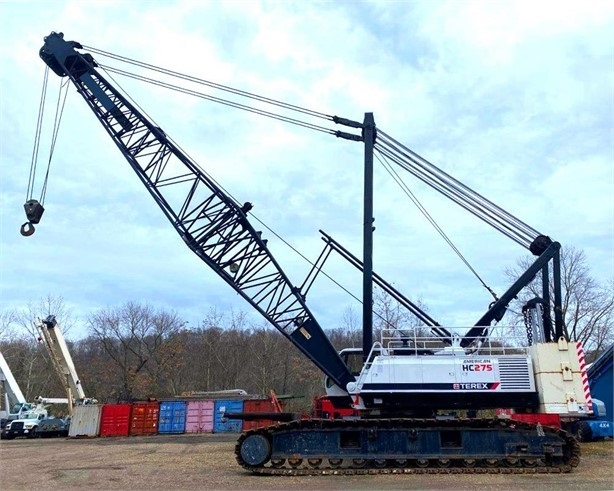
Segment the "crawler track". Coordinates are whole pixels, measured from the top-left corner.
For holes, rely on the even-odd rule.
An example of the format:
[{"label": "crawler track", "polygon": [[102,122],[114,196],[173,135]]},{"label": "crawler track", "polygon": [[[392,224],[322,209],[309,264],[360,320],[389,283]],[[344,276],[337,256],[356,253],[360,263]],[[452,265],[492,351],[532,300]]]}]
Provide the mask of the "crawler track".
[{"label": "crawler track", "polygon": [[275,425],[246,432],[241,435],[235,447],[237,463],[254,474],[295,476],[306,475],[423,474],[526,474],[571,472],[580,462],[580,445],[570,434],[561,430],[508,420],[486,419],[437,420],[431,419],[325,420],[311,419]]}]

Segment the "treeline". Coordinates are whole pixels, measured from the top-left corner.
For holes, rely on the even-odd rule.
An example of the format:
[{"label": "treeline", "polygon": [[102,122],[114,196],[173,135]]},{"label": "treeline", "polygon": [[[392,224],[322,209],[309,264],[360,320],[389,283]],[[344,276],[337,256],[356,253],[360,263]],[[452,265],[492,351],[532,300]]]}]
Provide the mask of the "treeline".
[{"label": "treeline", "polygon": [[[276,393],[298,396],[292,405],[297,410],[310,408],[313,396],[324,393],[323,376],[319,369],[273,327],[249,325],[244,314],[232,315],[228,319],[214,313],[197,328],[187,329],[184,323],[173,313],[155,310],[149,306],[130,303],[117,309],[98,313],[90,321],[88,337],[75,342],[67,343],[86,395],[107,403],[155,398],[170,398],[194,391],[212,391],[230,389],[245,389],[248,393],[267,395],[272,388]],[[65,389],[53,368],[44,344],[24,339],[2,343],[0,348],[27,399],[32,401],[36,396],[53,397],[65,397]],[[326,332],[337,349],[360,345],[361,332],[350,329],[337,329]]]},{"label": "treeline", "polygon": [[[130,302],[116,308],[99,311],[89,318],[86,338],[68,344],[70,351],[87,396],[96,398],[102,402],[130,401],[149,398],[171,398],[186,392],[243,389],[253,394],[268,394],[272,388],[279,394],[302,396],[297,405],[309,409],[313,396],[324,393],[322,373],[280,333],[267,323],[252,324],[245,313],[209,312],[199,326],[191,328],[174,312],[156,310],[151,306]],[[614,279],[603,285],[591,277],[583,252],[568,247],[561,257],[561,279],[563,286],[563,317],[570,339],[582,341],[589,363],[610,346],[614,337]],[[0,349],[27,399],[32,401],[36,396],[65,397],[64,386],[54,370],[44,346],[35,342],[34,322],[44,313],[56,315],[61,327],[69,317],[61,298],[48,297],[38,306],[23,312],[0,311]],[[418,325],[416,317],[379,289],[374,290],[374,340],[379,338],[378,329],[387,328],[409,329]],[[542,287],[538,276],[512,304],[504,322],[508,323],[506,345],[514,338],[527,339],[521,307],[528,300],[541,294]],[[361,346],[361,325],[355,312],[347,311],[338,328],[326,332],[337,349]],[[528,258],[520,258],[517,270],[509,270],[510,279],[514,279],[527,269]],[[17,331],[30,333],[26,338]]]}]

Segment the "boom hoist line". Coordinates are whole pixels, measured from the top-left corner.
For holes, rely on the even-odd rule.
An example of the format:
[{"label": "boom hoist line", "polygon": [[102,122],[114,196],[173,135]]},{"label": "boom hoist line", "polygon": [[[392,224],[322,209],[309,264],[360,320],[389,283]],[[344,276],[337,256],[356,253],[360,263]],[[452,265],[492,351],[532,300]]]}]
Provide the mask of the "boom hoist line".
[{"label": "boom hoist line", "polygon": [[167,137],[165,133],[142,114],[125,96],[120,93],[96,70],[97,64],[89,53],[82,54],[75,50],[83,47],[75,41],[65,41],[62,33],[53,33],[46,37],[39,55],[59,77],[69,77],[81,95],[161,209],[190,249],[246,300],[339,386],[344,387],[354,378],[305,303],[304,295],[290,281],[267,248],[267,242],[248,220],[247,216],[253,205],[248,202],[241,205],[230,197]]},{"label": "boom hoist line", "polygon": [[[541,270],[542,274],[543,302],[545,307],[543,313],[544,334],[547,341],[568,337],[564,324],[562,305],[560,264],[560,244],[542,234],[448,174],[436,166],[382,131],[379,130],[375,148],[383,157],[391,160],[425,183],[508,237],[524,247],[537,257],[533,264],[516,280],[501,297],[492,302],[489,308],[462,339],[461,346],[466,348],[475,339],[485,337],[492,322],[501,320],[509,304],[518,294]],[[553,267],[553,280],[555,325],[553,330],[550,312],[550,286],[549,264],[551,260]]]}]

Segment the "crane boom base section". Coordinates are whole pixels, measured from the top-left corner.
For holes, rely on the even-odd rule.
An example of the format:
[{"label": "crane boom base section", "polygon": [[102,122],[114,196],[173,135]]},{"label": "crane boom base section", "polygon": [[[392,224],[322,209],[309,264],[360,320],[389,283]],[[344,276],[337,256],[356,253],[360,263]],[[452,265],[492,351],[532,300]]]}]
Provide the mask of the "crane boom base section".
[{"label": "crane boom base section", "polygon": [[366,419],[344,420],[314,419],[275,425],[249,431],[242,434],[235,448],[235,457],[242,467],[256,474],[291,475],[338,474],[344,475],[390,473],[406,474],[417,473],[500,473],[504,468],[506,473],[554,473],[569,472],[578,465],[580,458],[580,445],[570,434],[559,429],[528,424],[516,421],[491,419],[401,419]]}]

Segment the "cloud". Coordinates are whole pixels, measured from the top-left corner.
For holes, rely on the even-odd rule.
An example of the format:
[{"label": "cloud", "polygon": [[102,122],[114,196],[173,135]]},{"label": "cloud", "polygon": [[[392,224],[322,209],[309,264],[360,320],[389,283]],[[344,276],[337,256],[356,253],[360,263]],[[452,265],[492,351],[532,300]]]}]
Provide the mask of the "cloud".
[{"label": "cloud", "polygon": [[[51,169],[45,216],[31,239],[18,236],[35,128],[43,65],[38,56],[43,37],[53,30],[93,47],[328,114],[362,121],[365,112],[374,112],[378,127],[527,223],[563,243],[585,249],[594,274],[602,282],[611,277],[614,266],[611,254],[614,217],[611,132],[612,124],[612,32],[614,13],[609,3],[535,2],[333,2],[67,2],[12,2],[0,4],[5,38],[13,40],[0,47],[2,93],[0,138],[1,308],[16,308],[49,294],[60,294],[74,307],[84,326],[91,311],[138,299],[175,309],[195,325],[212,306],[251,311],[248,305],[185,247],[74,89],[70,89]],[[113,76],[154,121],[239,202],[254,202],[253,213],[312,261],[322,249],[318,229],[324,229],[360,257],[361,253],[362,199],[362,145]],[[411,297],[421,297],[433,316],[442,323],[470,324],[489,301],[487,293],[424,220],[377,162],[375,172],[375,269]],[[500,291],[507,287],[503,272],[525,251],[408,175],[406,182],[477,269]],[[324,325],[337,326],[353,300],[321,276],[309,294],[309,304]],[[280,264],[297,285],[311,267],[265,228],[263,232]],[[325,270],[358,296],[362,285],[356,271],[331,258]],[[314,123],[349,132],[321,118]],[[232,97],[225,93],[207,88],[208,95]],[[50,92],[50,112],[56,95]]]}]

